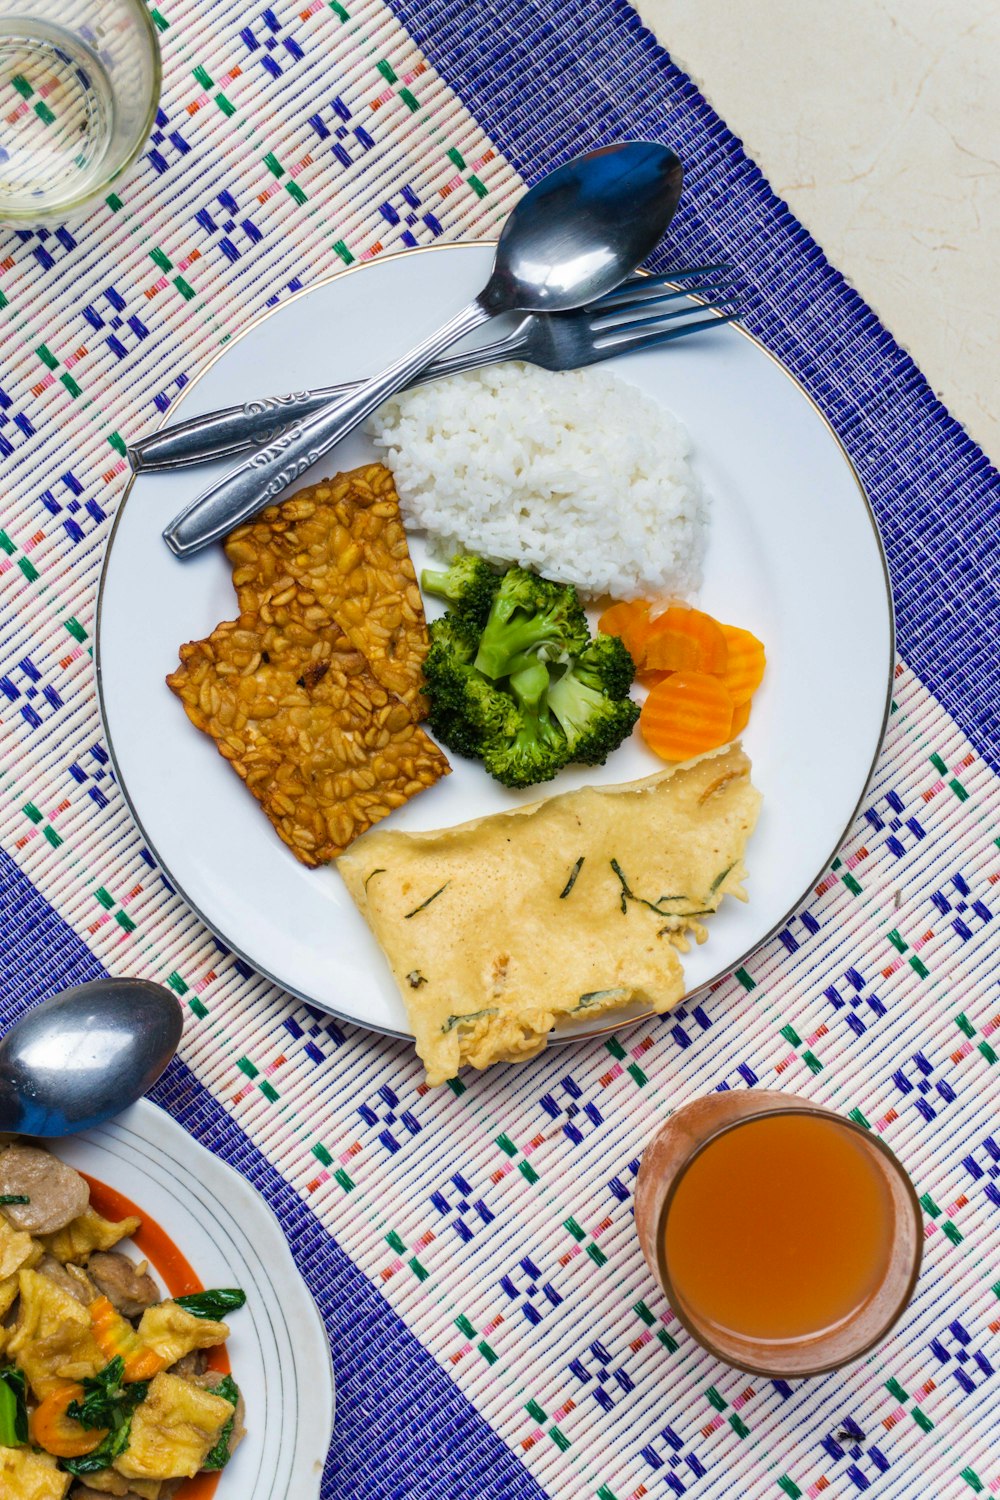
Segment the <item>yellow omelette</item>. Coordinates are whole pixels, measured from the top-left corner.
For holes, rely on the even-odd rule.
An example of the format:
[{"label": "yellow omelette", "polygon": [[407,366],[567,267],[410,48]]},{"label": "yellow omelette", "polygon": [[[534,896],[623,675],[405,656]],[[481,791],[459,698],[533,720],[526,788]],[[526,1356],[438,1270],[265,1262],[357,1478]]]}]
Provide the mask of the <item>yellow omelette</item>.
[{"label": "yellow omelette", "polygon": [[739,746],[626,785],[587,787],[439,831],[413,833],[385,830],[366,833],[336,862],[340,873],[386,955],[402,994],[429,1084],[441,1084],[466,1064],[482,1069],[496,1061],[516,1061],[539,1053],[557,1019],[588,1016],[637,1003],[663,1013],[678,1003],[686,990],[680,950],[708,936],[704,921],[728,894],[745,900],[743,853],[759,812],[760,795],[750,782],[750,762]]}]

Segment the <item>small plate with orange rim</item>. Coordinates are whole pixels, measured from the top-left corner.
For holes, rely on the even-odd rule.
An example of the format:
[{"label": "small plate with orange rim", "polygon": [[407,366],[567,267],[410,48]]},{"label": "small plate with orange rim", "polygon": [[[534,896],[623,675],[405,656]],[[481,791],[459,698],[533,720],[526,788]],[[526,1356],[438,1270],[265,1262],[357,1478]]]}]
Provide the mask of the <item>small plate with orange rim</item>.
[{"label": "small plate with orange rim", "polygon": [[213,1358],[214,1367],[231,1370],[245,1397],[247,1435],[222,1474],[197,1476],[180,1487],[174,1500],[311,1500],[317,1497],[333,1426],[335,1398],[329,1343],[319,1312],[294,1263],[282,1229],[262,1198],[243,1178],[199,1144],[158,1107],[144,1099],[105,1126],[52,1144],[55,1153],[88,1178],[93,1207],[113,1220],[135,1213],[143,1226],[122,1248],[147,1261],[164,1293],[177,1296],[211,1287],[240,1287],[247,1295],[246,1307],[230,1318],[231,1339]]}]

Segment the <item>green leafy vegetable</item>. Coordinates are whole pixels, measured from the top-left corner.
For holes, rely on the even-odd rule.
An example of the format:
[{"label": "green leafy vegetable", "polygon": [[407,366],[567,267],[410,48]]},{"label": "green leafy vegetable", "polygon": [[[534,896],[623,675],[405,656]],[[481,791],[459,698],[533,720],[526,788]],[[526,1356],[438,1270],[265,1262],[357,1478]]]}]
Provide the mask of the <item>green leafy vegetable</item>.
[{"label": "green leafy vegetable", "polygon": [[245,1304],[247,1295],[240,1289],[214,1289],[173,1298],[174,1302],[196,1316],[205,1319],[220,1321],[229,1313],[240,1310]]},{"label": "green leafy vegetable", "polygon": [[366,878],[364,884],[365,891],[367,891],[367,887],[371,879],[375,877],[377,874],[386,872],[385,867],[378,867],[370,872]]},{"label": "green leafy vegetable", "polygon": [[203,1471],[216,1471],[225,1467],[231,1455],[230,1445],[235,1423],[235,1410],[240,1394],[239,1390],[231,1376],[227,1376],[211,1388],[211,1393],[228,1401],[233,1405],[234,1411],[223,1427],[216,1443],[209,1452],[202,1466]]},{"label": "green leafy vegetable", "polygon": [[432,903],[446,888],[450,882],[446,881],[440,888],[434,892],[423,902],[411,911],[405,914],[404,920],[408,920],[416,915]]},{"label": "green leafy vegetable", "polygon": [[96,1376],[83,1379],[84,1398],[69,1404],[65,1414],[88,1430],[107,1429],[107,1435],[92,1453],[80,1457],[60,1459],[63,1469],[78,1477],[98,1472],[109,1467],[128,1447],[134,1409],[148,1396],[149,1383],[144,1381],[124,1383],[124,1358],[116,1355]]},{"label": "green leafy vegetable", "polygon": [[0,1206],[15,1205],[25,1205],[29,1204],[31,1200],[28,1195],[20,1194],[0,1194]]},{"label": "green leafy vegetable", "polygon": [[14,1365],[0,1366],[0,1446],[15,1447],[25,1444],[28,1438],[28,1422],[26,1402],[26,1385],[24,1373]]},{"label": "green leafy vegetable", "polygon": [[560,899],[564,899],[568,897],[572,891],[582,868],[586,856],[580,856],[575,863],[564,887],[560,893]]},{"label": "green leafy vegetable", "polygon": [[719,888],[728,875],[736,866],[730,865],[717,876],[712,882],[710,888],[710,894],[714,894]]}]

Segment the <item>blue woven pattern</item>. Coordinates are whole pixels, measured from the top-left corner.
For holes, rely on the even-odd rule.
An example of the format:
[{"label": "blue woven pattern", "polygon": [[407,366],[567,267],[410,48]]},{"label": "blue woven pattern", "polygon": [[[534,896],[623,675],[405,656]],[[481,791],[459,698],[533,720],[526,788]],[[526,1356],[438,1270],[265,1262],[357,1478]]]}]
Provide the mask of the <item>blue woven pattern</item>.
[{"label": "blue woven pattern", "polygon": [[[0,456],[14,460],[0,581],[16,604],[0,624],[0,730],[16,745],[1,787],[6,849],[0,854],[0,1014],[108,966],[171,983],[188,1012],[185,1053],[156,1096],[189,1130],[237,1167],[266,1195],[327,1318],[341,1390],[325,1496],[615,1499],[872,1493],[909,1500],[1000,1490],[995,1443],[998,1298],[988,1257],[999,1203],[995,778],[970,752],[1000,766],[994,643],[998,621],[996,472],[942,410],[909,360],[779,203],[736,141],[621,2],[452,5],[449,0],[392,0],[394,9],[475,116],[475,129],[377,0],[279,0],[245,16],[232,0],[173,0],[164,44],[170,87],[128,206],[99,210],[80,233],[11,238],[10,325],[28,353],[2,374]],[[263,983],[198,925],[138,843],[98,742],[85,630],[103,529],[124,482],[116,420],[150,422],[233,325],[344,261],[440,237],[490,233],[516,187],[506,156],[525,176],[616,136],[654,135],[678,146],[688,164],[688,188],[670,245],[670,259],[726,258],[738,268],[750,326],[797,373],[842,434],[878,508],[896,576],[901,648],[900,703],[881,768],[839,864],[767,946],[713,995],[622,1037],[553,1052],[530,1066],[467,1077],[455,1092],[423,1093],[411,1049],[313,1015]],[[795,1387],[723,1370],[684,1338],[640,1261],[631,1225],[631,1188],[644,1142],[664,1110],[711,1088],[780,1086],[868,1118],[907,1162],[926,1201],[927,1274],[908,1314],[866,1367]],[[46,304],[52,347],[16,320]],[[68,310],[58,300],[85,281],[87,298]],[[961,724],[959,733],[926,691],[927,683]]]},{"label": "blue woven pattern", "polygon": [[[280,1219],[301,1272],[318,1304],[330,1337],[337,1385],[337,1424],[322,1487],[323,1500],[412,1500],[421,1495],[449,1500],[505,1500],[509,1496],[543,1500],[541,1490],[291,1188],[179,1059],[175,1059],[149,1096],[206,1147],[251,1181]],[[0,991],[5,1025],[54,990],[104,977],[103,967],[0,850]],[[48,957],[44,972],[33,965],[31,955],[41,951]]]}]

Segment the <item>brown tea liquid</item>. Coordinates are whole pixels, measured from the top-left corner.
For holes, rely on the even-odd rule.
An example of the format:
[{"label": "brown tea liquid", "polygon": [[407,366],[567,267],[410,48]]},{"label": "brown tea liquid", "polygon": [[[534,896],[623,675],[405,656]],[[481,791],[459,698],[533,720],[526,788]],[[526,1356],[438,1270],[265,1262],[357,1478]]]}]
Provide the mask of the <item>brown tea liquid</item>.
[{"label": "brown tea liquid", "polygon": [[835,1121],[789,1113],[748,1120],[711,1140],[682,1173],[667,1211],[664,1239],[666,1270],[672,1289],[692,1318],[761,1341],[803,1338],[830,1329],[850,1318],[879,1287],[888,1269],[894,1230],[894,1212],[885,1181],[863,1144]]}]

